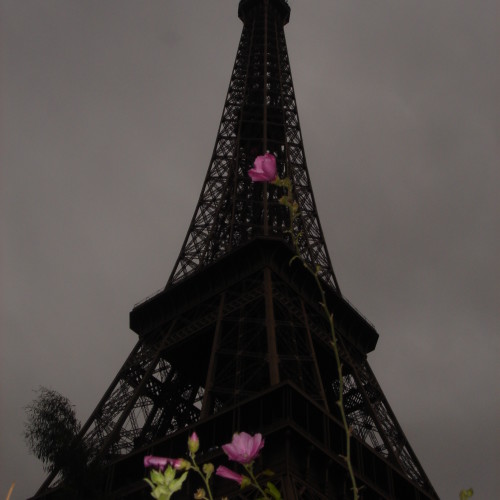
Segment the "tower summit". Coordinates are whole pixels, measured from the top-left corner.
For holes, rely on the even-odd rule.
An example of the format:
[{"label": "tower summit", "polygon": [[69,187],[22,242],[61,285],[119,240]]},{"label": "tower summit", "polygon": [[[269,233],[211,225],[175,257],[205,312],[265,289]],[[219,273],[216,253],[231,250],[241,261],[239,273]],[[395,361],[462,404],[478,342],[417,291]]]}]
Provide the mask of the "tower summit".
[{"label": "tower summit", "polygon": [[[103,471],[93,488],[106,498],[149,498],[142,461],[144,455],[182,456],[188,435],[195,429],[206,452],[202,458],[218,464],[222,458],[221,445],[230,441],[234,431],[261,432],[267,441],[261,455],[262,464],[276,472],[274,482],[285,499],[350,499],[350,484],[345,462],[345,437],[337,405],[340,386],[328,323],[319,304],[321,299],[315,279],[294,257],[287,210],[279,201],[284,189],[267,182],[253,183],[247,174],[256,157],[270,151],[276,158],[279,177],[290,177],[300,214],[293,230],[302,235],[299,249],[302,260],[318,269],[329,310],[333,313],[343,367],[343,399],[348,422],[352,430],[352,464],[364,499],[436,499],[436,494],[410,446],[366,359],[376,345],[379,333],[341,295],[321,229],[308,172],[283,27],[290,21],[290,7],[285,0],[240,0],[237,12],[244,25],[213,151],[202,191],[178,258],[164,291],[134,307],[130,315],[131,329],[139,335],[137,343],[77,438],[94,450],[91,461]],[[56,486],[56,472],[43,483],[36,498],[68,498],[69,485]],[[214,485],[217,497],[253,498],[251,494],[217,478]],[[189,480],[176,498],[191,498],[200,484]]]}]

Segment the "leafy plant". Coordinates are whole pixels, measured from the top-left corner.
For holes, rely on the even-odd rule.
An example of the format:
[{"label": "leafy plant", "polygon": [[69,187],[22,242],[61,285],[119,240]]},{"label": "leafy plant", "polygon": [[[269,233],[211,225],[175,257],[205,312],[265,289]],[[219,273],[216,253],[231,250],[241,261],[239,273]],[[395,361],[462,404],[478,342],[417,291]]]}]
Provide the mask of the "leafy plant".
[{"label": "leafy plant", "polygon": [[88,488],[90,482],[88,462],[89,458],[89,450],[82,440],[76,442],[75,438],[80,431],[81,425],[75,414],[74,407],[67,398],[56,391],[41,386],[37,391],[38,397],[30,404],[26,408],[27,419],[24,426],[24,437],[30,452],[42,461],[45,470],[49,472],[60,472],[62,481],[75,486],[82,490]]}]

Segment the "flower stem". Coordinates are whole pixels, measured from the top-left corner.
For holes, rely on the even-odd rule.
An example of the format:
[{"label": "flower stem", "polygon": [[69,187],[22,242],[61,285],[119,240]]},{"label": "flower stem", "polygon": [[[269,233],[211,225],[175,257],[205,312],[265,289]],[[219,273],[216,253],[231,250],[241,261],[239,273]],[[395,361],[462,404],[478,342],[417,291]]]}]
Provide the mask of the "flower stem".
[{"label": "flower stem", "polygon": [[262,494],[264,499],[269,499],[268,495],[263,491],[258,482],[253,472],[253,462],[249,463],[251,464],[243,464],[253,483],[253,486]]},{"label": "flower stem", "polygon": [[321,295],[321,300],[320,304],[328,321],[332,338],[331,344],[333,349],[336,362],[339,381],[339,396],[337,401],[346,438],[346,454],[344,458],[347,466],[350,478],[352,484],[353,500],[359,500],[359,492],[351,460],[351,430],[348,424],[344,406],[343,395],[344,386],[342,366],[338,345],[333,316],[326,303],[326,295],[318,273],[319,267],[314,268],[303,259],[300,252],[299,241],[300,235],[295,234],[294,227],[295,219],[299,216],[298,205],[294,200],[293,196],[292,183],[288,177],[284,179],[279,179],[274,183],[286,189],[286,195],[279,201],[288,208],[290,220],[290,229],[289,231],[296,254],[292,260],[298,258],[304,267],[314,278]]},{"label": "flower stem", "polygon": [[196,462],[194,453],[190,452],[189,455],[192,463],[192,467],[195,471],[202,479],[206,487],[207,493],[208,491],[209,500],[214,500],[212,494],[210,486],[209,481],[206,476],[200,469]]}]

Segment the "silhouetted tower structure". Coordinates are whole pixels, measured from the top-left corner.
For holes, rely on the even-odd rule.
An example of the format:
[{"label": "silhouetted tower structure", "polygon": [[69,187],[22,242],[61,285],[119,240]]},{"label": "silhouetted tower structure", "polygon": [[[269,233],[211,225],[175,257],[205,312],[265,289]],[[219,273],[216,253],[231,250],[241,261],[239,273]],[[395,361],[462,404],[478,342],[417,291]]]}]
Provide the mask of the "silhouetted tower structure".
[{"label": "silhouetted tower structure", "polygon": [[[298,260],[289,263],[295,252],[290,240],[288,210],[278,202],[284,190],[269,183],[252,183],[247,173],[256,156],[269,151],[276,155],[279,176],[291,178],[300,213],[293,230],[300,235],[300,257],[318,268],[339,337],[344,373],[344,402],[352,432],[353,463],[363,499],[418,499],[437,498],[368,364],[366,355],[375,348],[379,334],[342,296],[324,240],[308,174],[284,32],[291,10],[285,0],[240,0],[238,10],[243,28],[213,153],[194,216],[166,289],[133,308],[130,317],[131,328],[138,334],[138,342],[82,430],[80,439],[96,448],[94,459],[104,465],[105,479],[99,487],[106,498],[149,498],[148,487],[140,480],[145,474],[141,461],[145,454],[180,456],[185,453],[187,436],[195,429],[206,452],[202,458],[217,463],[223,459],[220,445],[229,441],[234,431],[262,432],[267,440],[260,461],[276,473],[274,480],[285,499],[337,499],[352,498],[344,459],[345,439],[336,404],[339,384],[328,325],[319,304],[320,296],[315,281]],[[229,481],[216,478],[217,494],[238,498],[255,498],[248,490],[233,490]],[[39,490],[38,497],[65,498],[64,488],[52,488],[54,473]],[[192,498],[194,490],[201,485],[191,480],[177,498]]]}]

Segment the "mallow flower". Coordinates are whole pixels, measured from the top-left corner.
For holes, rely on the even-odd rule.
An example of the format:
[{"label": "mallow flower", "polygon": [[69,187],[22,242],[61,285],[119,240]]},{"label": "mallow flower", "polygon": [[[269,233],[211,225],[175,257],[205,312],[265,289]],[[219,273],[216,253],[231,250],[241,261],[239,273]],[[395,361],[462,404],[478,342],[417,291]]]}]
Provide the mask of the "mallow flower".
[{"label": "mallow flower", "polygon": [[275,180],[277,175],[276,158],[273,154],[267,153],[265,155],[257,156],[254,162],[253,168],[248,171],[248,173],[252,181],[256,182],[273,181]]},{"label": "mallow flower", "polygon": [[264,445],[264,440],[259,432],[253,436],[250,435],[244,432],[234,434],[232,442],[222,446],[223,451],[225,452],[229,459],[244,465],[248,464],[255,459]]}]

